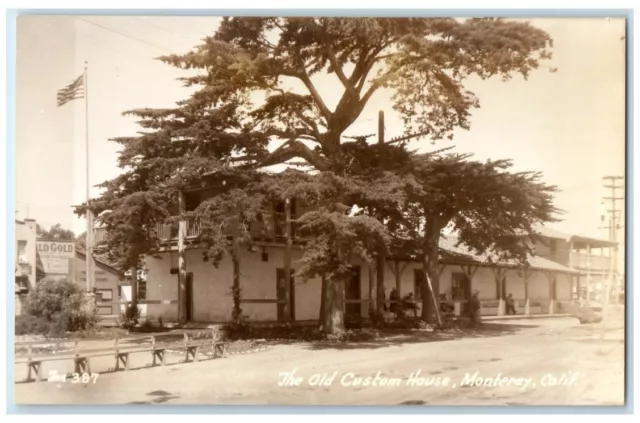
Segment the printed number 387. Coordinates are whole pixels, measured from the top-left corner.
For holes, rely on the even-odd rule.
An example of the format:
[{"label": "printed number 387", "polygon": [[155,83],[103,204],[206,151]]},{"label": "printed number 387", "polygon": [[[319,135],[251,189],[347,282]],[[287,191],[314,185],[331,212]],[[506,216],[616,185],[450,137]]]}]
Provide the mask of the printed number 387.
[{"label": "printed number 387", "polygon": [[93,374],[85,373],[80,374],[76,373],[72,373],[72,379],[71,383],[81,383],[86,384],[92,381],[95,384],[97,381],[99,374],[97,373],[91,373]]}]

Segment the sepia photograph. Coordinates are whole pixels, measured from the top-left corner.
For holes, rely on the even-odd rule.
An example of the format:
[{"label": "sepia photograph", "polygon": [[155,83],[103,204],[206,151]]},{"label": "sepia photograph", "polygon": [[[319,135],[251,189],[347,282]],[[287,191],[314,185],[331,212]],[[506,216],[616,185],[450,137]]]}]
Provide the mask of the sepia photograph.
[{"label": "sepia photograph", "polygon": [[496,15],[420,16],[238,16],[167,14],[38,14],[18,14],[15,23],[15,156],[15,242],[15,292],[7,307],[12,310],[13,388],[15,405],[150,405],[411,406],[578,406],[626,406],[626,253],[627,19],[621,16],[500,16]]}]

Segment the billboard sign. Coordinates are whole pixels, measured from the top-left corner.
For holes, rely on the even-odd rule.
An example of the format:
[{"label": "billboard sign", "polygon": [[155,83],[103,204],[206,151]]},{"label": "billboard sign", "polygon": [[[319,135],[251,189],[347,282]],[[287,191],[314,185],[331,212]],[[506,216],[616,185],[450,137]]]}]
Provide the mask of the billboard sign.
[{"label": "billboard sign", "polygon": [[36,241],[36,249],[44,268],[45,274],[67,274],[69,271],[69,259],[75,259],[75,241]]}]

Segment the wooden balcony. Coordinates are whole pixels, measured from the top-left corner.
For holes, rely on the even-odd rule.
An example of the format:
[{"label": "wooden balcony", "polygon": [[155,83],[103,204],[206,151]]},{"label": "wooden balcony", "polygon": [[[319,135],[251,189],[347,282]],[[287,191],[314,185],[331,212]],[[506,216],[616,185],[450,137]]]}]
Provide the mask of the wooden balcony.
[{"label": "wooden balcony", "polygon": [[[157,224],[155,229],[158,236],[161,240],[177,240],[178,237],[179,225],[178,223],[173,223],[171,224]],[[187,225],[186,238],[192,239],[193,238],[197,238],[200,234],[200,225],[198,219],[187,219]]]},{"label": "wooden balcony", "polygon": [[586,271],[587,270],[595,271],[600,272],[609,272],[612,268],[612,258],[610,257],[590,254],[578,253],[571,253],[571,264],[573,268]]}]

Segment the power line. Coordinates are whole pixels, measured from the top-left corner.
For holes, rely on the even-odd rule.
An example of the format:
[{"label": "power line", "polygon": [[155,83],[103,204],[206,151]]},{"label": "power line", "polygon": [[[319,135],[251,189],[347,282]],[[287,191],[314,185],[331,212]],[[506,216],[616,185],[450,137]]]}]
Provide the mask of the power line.
[{"label": "power line", "polygon": [[167,49],[154,44],[147,41],[143,39],[127,34],[106,26],[97,23],[84,18],[77,16],[73,17],[77,19],[100,28],[117,34],[122,36],[139,42],[162,51],[168,54],[173,54],[167,50]]},{"label": "power line", "polygon": [[174,36],[177,36],[193,44],[193,40],[187,38],[182,35],[177,33],[174,31],[169,30],[165,28],[146,19],[146,17],[142,17],[140,20],[145,23],[158,29],[162,31],[170,34]]}]

